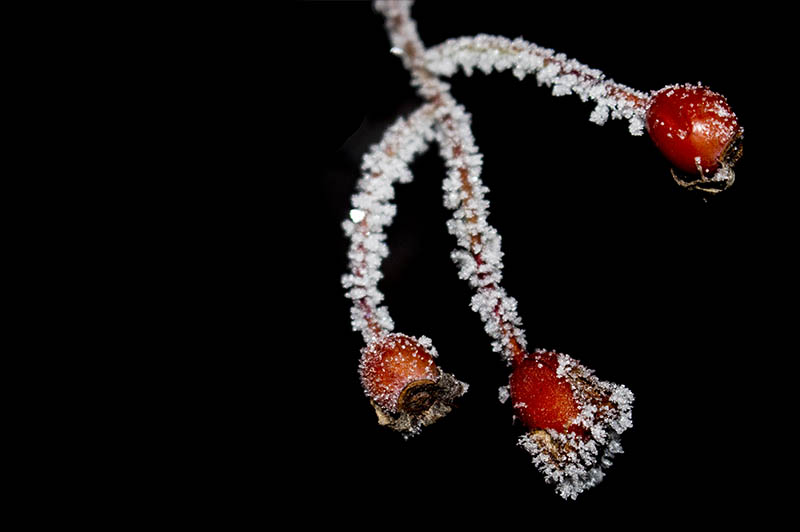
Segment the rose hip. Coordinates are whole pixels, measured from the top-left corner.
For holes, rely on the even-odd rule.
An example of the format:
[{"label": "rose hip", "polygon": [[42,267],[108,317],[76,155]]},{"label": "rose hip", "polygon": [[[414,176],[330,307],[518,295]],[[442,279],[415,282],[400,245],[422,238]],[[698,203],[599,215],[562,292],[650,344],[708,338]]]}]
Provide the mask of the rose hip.
[{"label": "rose hip", "polygon": [[668,160],[684,173],[707,175],[713,173],[722,165],[731,165],[739,155],[737,141],[742,133],[737,118],[723,96],[700,85],[689,85],[685,84],[666,87],[652,94],[648,102],[646,117],[646,128],[653,141]]}]

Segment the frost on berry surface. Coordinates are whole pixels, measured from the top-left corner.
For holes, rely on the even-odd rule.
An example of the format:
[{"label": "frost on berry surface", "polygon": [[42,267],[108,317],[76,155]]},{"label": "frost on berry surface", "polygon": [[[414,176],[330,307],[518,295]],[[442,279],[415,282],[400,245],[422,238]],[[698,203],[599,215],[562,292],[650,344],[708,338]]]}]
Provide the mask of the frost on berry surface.
[{"label": "frost on berry surface", "polygon": [[643,134],[647,94],[619,84],[608,78],[600,71],[589,67],[554,51],[526,41],[520,38],[512,40],[504,37],[481,34],[474,36],[451,39],[428,49],[425,55],[425,65],[433,73],[443,76],[453,76],[460,68],[467,76],[471,76],[476,68],[486,74],[496,71],[500,72],[509,70],[520,80],[529,75],[534,75],[538,84],[551,88],[553,96],[576,95],[583,101],[591,101],[596,104],[590,115],[590,121],[602,125],[610,118],[628,120],[630,134],[637,136]]},{"label": "frost on berry surface", "polygon": [[558,431],[551,428],[532,430],[521,436],[518,443],[531,454],[533,462],[548,483],[554,484],[557,494],[566,499],[574,499],[585,490],[598,484],[604,477],[606,469],[611,466],[614,456],[623,452],[620,440],[620,435],[632,425],[633,394],[627,387],[598,379],[593,372],[568,355],[558,353],[557,357],[558,365],[555,373],[569,383],[580,410],[568,431]]}]

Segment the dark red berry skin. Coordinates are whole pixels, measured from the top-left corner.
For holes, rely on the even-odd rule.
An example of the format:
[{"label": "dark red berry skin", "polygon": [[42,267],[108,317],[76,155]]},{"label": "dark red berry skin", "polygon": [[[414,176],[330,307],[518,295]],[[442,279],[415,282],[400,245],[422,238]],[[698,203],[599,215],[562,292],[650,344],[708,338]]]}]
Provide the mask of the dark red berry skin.
[{"label": "dark red berry skin", "polygon": [[409,384],[419,382],[437,382],[440,372],[430,352],[415,338],[399,333],[393,333],[384,336],[371,343],[363,350],[359,366],[359,372],[364,390],[373,401],[386,411],[396,412],[398,408],[398,400],[402,392]]},{"label": "dark red berry skin", "polygon": [[740,133],[739,121],[723,96],[702,86],[687,85],[667,86],[654,93],[648,102],[646,117],[647,131],[657,147],[674,166],[686,173],[698,174],[698,166],[704,174],[713,173],[722,164],[730,145]]},{"label": "dark red berry skin", "polygon": [[558,362],[556,352],[543,352],[531,355],[516,365],[510,377],[510,394],[516,415],[530,430],[543,429],[554,429],[562,433],[570,428],[579,412],[572,388],[566,378],[557,374]]}]

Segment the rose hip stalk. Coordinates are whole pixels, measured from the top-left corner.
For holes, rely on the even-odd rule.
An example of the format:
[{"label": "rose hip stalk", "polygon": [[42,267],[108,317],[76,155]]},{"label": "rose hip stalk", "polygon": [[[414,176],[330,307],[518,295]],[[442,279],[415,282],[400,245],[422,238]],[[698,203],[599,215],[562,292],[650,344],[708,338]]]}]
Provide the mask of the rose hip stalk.
[{"label": "rose hip stalk", "polygon": [[[611,464],[611,456],[622,451],[618,437],[630,426],[633,395],[627,388],[598,380],[587,368],[566,355],[543,351],[528,352],[521,320],[517,313],[517,301],[502,288],[502,253],[500,236],[488,221],[488,201],[485,196],[487,190],[481,180],[481,159],[471,131],[469,117],[460,106],[454,105],[439,123],[436,131],[441,153],[449,170],[444,186],[446,206],[453,210],[453,217],[448,223],[448,229],[456,238],[459,248],[452,253],[461,277],[476,291],[471,304],[484,323],[485,330],[493,340],[493,347],[513,369],[507,388],[501,389],[503,395],[510,394],[516,415],[529,430],[518,441],[533,457],[534,463],[563,498],[574,498],[584,490],[597,484],[603,477],[603,470]],[[442,95],[440,101],[448,101],[450,95]]]},{"label": "rose hip stalk", "polygon": [[381,425],[385,425],[407,436],[417,434],[421,428],[438,420],[449,412],[455,399],[467,391],[467,385],[440,370],[433,360],[437,353],[428,338],[417,338],[393,332],[394,324],[386,307],[380,304],[384,297],[377,285],[382,276],[379,266],[388,253],[385,229],[393,219],[396,209],[392,202],[395,184],[409,182],[413,178],[408,165],[415,156],[424,151],[432,138],[435,106],[425,104],[407,119],[400,119],[388,129],[381,142],[372,147],[364,157],[362,167],[363,173],[358,185],[358,192],[353,196],[349,219],[342,224],[350,241],[349,258],[350,272],[341,278],[347,297],[352,300],[351,321],[353,329],[361,333],[366,345],[362,352],[359,373],[364,392],[370,398]]},{"label": "rose hip stalk", "polygon": [[508,386],[500,392],[510,394],[517,416],[529,430],[518,441],[533,457],[533,461],[544,475],[546,481],[556,484],[556,490],[563,498],[572,498],[600,481],[614,454],[621,452],[618,436],[630,426],[633,395],[627,388],[598,380],[589,370],[567,355],[538,351],[529,355],[521,320],[517,313],[517,301],[502,288],[502,255],[500,237],[488,221],[488,202],[480,176],[480,158],[469,125],[469,118],[460,107],[455,107],[437,129],[441,153],[450,171],[444,185],[446,206],[453,210],[453,217],[448,224],[449,231],[456,237],[459,247],[451,255],[459,267],[459,274],[475,291],[471,306],[480,316],[494,348],[513,369]]}]

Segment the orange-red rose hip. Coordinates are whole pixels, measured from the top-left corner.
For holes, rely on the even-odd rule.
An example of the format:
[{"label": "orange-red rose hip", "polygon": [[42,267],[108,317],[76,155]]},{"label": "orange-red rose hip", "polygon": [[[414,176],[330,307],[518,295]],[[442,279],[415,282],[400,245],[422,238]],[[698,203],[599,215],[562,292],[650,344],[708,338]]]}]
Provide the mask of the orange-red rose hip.
[{"label": "orange-red rose hip", "polygon": [[545,429],[550,428],[562,432],[568,429],[580,412],[571,386],[567,379],[557,374],[558,363],[557,354],[553,352],[542,352],[526,358],[516,366],[510,377],[510,395],[517,417],[530,429]]},{"label": "orange-red rose hip", "polygon": [[741,133],[737,118],[723,96],[702,86],[686,85],[667,86],[654,93],[649,100],[646,116],[646,126],[649,134],[656,146],[678,169],[691,174],[697,174],[699,169],[705,174],[712,173],[732,155],[732,146]]},{"label": "orange-red rose hip", "polygon": [[439,379],[440,373],[431,353],[420,340],[400,333],[392,333],[379,338],[363,349],[359,367],[359,372],[365,392],[377,405],[389,412],[397,412],[403,391],[412,384],[431,384]]}]

